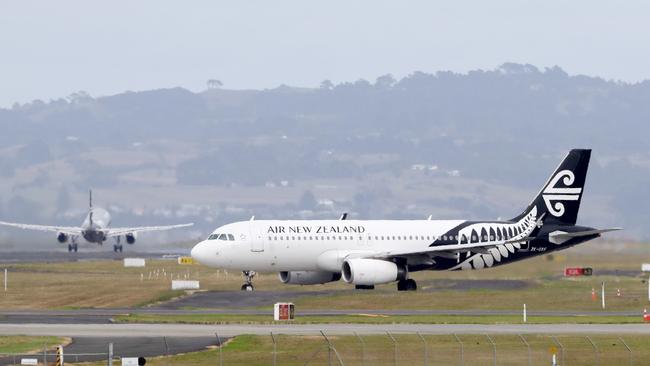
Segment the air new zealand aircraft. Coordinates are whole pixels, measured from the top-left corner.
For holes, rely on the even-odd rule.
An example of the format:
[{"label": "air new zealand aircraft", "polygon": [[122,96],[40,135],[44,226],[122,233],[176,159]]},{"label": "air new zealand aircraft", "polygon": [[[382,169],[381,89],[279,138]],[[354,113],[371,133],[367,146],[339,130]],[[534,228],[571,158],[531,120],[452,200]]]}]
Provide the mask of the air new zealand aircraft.
[{"label": "air new zealand aircraft", "polygon": [[591,150],[575,149],[568,154],[524,211],[513,219],[505,221],[425,220],[346,220],[346,214],[338,220],[252,220],[232,223],[219,227],[205,240],[197,244],[192,251],[192,256],[203,264],[219,268],[242,270],[246,277],[242,290],[253,290],[252,279],[256,271],[278,271],[282,282],[289,284],[319,284],[342,279],[360,289],[369,289],[378,284],[397,282],[398,291],[414,290],[418,287],[408,273],[424,270],[469,270],[493,267],[571,247],[599,237],[603,233],[619,229],[597,229],[576,224],[590,158]]}]

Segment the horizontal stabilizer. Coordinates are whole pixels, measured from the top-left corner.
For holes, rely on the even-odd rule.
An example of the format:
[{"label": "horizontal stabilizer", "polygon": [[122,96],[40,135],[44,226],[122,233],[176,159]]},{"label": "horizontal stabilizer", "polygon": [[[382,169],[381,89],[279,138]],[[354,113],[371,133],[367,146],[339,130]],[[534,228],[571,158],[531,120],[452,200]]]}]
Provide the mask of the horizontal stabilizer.
[{"label": "horizontal stabilizer", "polygon": [[598,229],[575,232],[556,231],[549,233],[549,241],[555,244],[561,244],[573,238],[594,235],[598,235],[603,233],[615,231],[622,230],[622,228],[610,228],[606,229]]}]

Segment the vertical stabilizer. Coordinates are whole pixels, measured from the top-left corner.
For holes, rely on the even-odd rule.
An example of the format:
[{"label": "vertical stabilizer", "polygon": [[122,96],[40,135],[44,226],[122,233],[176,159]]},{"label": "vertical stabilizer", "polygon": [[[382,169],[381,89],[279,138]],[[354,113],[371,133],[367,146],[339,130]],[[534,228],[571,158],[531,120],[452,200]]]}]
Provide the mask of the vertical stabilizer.
[{"label": "vertical stabilizer", "polygon": [[549,178],[535,198],[523,213],[513,220],[517,220],[530,212],[533,208],[537,207],[537,218],[543,217],[545,222],[552,222],[564,225],[575,225],[580,205],[587,173],[591,153],[591,149],[572,149]]}]

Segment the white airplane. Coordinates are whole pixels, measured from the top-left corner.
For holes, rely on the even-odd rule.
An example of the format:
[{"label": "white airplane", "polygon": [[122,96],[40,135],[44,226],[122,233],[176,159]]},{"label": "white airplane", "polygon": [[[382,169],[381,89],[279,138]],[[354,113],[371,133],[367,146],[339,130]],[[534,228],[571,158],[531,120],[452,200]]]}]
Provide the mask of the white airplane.
[{"label": "white airplane", "polygon": [[138,233],[150,231],[159,231],[192,226],[192,223],[164,226],[110,228],[111,220],[111,215],[105,209],[97,207],[93,207],[92,200],[92,190],[89,193],[89,212],[80,227],[50,226],[16,223],[0,221],[0,225],[15,227],[22,229],[51,232],[56,232],[58,242],[62,244],[69,242],[68,247],[69,252],[77,252],[78,248],[77,237],[82,236],[87,242],[102,245],[104,241],[111,237],[115,239],[115,243],[113,248],[114,252],[122,252],[123,248],[121,242],[122,235],[128,244],[134,244]]},{"label": "white airplane", "polygon": [[244,271],[245,279],[242,290],[253,291],[252,279],[256,271],[278,271],[282,283],[308,285],[343,280],[359,289],[373,289],[375,285],[396,282],[398,291],[417,290],[417,283],[408,276],[412,272],[426,270],[469,270],[493,267],[571,247],[598,237],[603,233],[620,229],[598,229],[575,225],[582,196],[591,150],[575,149],[568,154],[524,212],[511,220],[503,221],[429,220],[345,220],[346,214],[339,220],[269,220],[254,220],[232,223],[219,227],[205,240],[197,244],[190,253],[194,259],[207,266]]}]

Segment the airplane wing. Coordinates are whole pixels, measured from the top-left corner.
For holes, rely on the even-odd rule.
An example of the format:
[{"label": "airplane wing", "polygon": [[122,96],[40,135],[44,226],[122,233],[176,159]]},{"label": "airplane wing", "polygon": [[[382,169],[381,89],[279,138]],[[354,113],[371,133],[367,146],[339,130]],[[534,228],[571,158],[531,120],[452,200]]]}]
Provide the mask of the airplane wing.
[{"label": "airplane wing", "polygon": [[159,231],[169,230],[173,229],[193,226],[193,223],[189,223],[185,224],[174,225],[162,226],[137,227],[108,228],[104,230],[107,237],[114,237],[138,232]]},{"label": "airplane wing", "polygon": [[0,225],[14,227],[22,229],[31,230],[50,232],[57,232],[66,234],[71,235],[80,235],[83,230],[81,227],[75,227],[53,226],[37,225],[29,224],[15,223],[0,221]]}]

